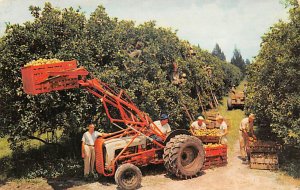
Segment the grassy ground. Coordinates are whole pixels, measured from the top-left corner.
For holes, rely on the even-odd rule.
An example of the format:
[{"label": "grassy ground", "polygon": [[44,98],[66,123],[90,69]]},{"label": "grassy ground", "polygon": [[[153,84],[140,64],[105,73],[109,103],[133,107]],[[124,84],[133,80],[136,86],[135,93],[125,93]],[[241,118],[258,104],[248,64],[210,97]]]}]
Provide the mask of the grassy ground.
[{"label": "grassy ground", "polygon": [[[233,147],[239,137],[239,127],[241,120],[245,117],[244,112],[243,110],[239,109],[234,109],[230,111],[227,110],[227,98],[229,97],[224,97],[219,106],[218,109],[221,115],[230,120],[229,126],[230,125],[228,137],[228,141],[229,153],[230,155],[232,153]],[[244,81],[236,88],[237,90],[238,91],[242,91],[245,83]]]},{"label": "grassy ground", "polygon": [[[4,138],[0,138],[0,159],[2,158],[11,156],[12,152],[9,146],[11,146],[10,145],[7,139],[9,138],[5,137]],[[33,148],[38,148],[43,145],[43,143],[37,140],[27,140],[26,144],[25,149],[26,150]],[[47,134],[43,134],[39,136],[41,139],[46,140],[47,138]],[[62,130],[58,131],[57,130],[56,135],[58,139],[62,134]]]},{"label": "grassy ground", "polygon": [[9,147],[9,141],[8,143],[7,138],[0,138],[0,159],[4,157],[10,156],[12,152],[10,148]]},{"label": "grassy ground", "polygon": [[[13,162],[14,158],[13,157],[18,157],[21,155],[16,155],[16,154],[13,156],[13,153],[11,149],[10,148],[10,144],[7,137],[3,137],[5,138],[0,138],[0,184],[1,186],[1,181],[6,181],[8,177],[9,173],[13,167],[14,166]],[[24,151],[25,149],[24,155],[30,155],[33,151],[31,150],[39,150],[44,144],[41,142],[37,140],[28,140],[25,142]],[[43,134],[39,136],[41,139],[46,140],[47,138],[47,134]],[[56,134],[59,138],[60,135],[61,137],[62,131],[58,131]],[[33,166],[29,166],[28,168],[32,167]]]}]

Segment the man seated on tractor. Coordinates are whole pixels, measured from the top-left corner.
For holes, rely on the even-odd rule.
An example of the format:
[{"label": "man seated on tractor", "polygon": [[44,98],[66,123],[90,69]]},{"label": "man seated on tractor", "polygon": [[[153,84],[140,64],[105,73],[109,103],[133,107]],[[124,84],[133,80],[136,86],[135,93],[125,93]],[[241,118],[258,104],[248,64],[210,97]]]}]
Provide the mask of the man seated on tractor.
[{"label": "man seated on tractor", "polygon": [[[153,129],[154,125],[165,135],[167,135],[171,132],[171,128],[168,122],[169,122],[169,118],[167,114],[161,114],[160,119],[161,120],[158,120],[152,123],[151,126]],[[162,139],[158,136],[154,134],[149,137],[151,138],[156,141],[162,143]],[[163,151],[162,150],[159,150],[158,152],[157,150],[158,158],[161,159],[163,155]]]},{"label": "man seated on tractor", "polygon": [[[168,122],[169,122],[169,118],[167,114],[161,114],[160,119],[161,120],[158,120],[154,122],[153,121],[152,127],[153,127],[153,123],[161,132],[165,135],[166,135],[171,132],[171,128]],[[156,137],[157,138],[154,140],[160,141],[158,140],[162,141],[161,138],[160,138],[155,135]]]},{"label": "man seated on tractor", "polygon": [[94,144],[98,136],[103,136],[104,134],[97,131],[95,131],[95,126],[93,123],[89,123],[88,126],[88,131],[87,131],[83,134],[82,141],[82,157],[84,160],[84,178],[87,179],[89,175],[93,175],[94,178],[95,176],[94,172],[95,160],[95,153]]},{"label": "man seated on tractor", "polygon": [[248,156],[247,155],[247,151],[246,149],[248,145],[248,141],[249,137],[254,137],[252,138],[256,140],[256,136],[254,135],[253,124],[255,119],[255,115],[254,114],[250,114],[250,115],[242,120],[240,124],[239,133],[240,149],[241,157],[243,161],[244,164],[247,164],[249,160]]},{"label": "man seated on tractor", "polygon": [[206,124],[204,122],[204,118],[201,116],[200,115],[197,119],[197,121],[194,121],[191,125],[190,127],[192,131],[206,129]]},{"label": "man seated on tractor", "polygon": [[228,132],[228,128],[223,116],[219,115],[216,118],[217,125],[219,125],[220,132],[219,137],[220,135],[220,143],[222,144],[226,144],[228,143],[227,136]]},{"label": "man seated on tractor", "polygon": [[[169,118],[167,114],[161,114],[160,119],[160,120],[155,121],[149,126],[152,128],[154,128],[154,124],[164,135],[166,135],[171,132],[171,128],[168,122],[169,122]],[[162,142],[162,139],[158,136],[154,134],[149,137],[159,142]]]}]

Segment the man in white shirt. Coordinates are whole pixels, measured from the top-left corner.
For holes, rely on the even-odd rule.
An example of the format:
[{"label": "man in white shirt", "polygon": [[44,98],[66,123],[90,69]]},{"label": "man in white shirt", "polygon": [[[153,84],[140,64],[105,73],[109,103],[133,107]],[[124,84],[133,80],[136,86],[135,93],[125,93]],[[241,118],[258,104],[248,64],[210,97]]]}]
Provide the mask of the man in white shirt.
[{"label": "man in white shirt", "polygon": [[194,121],[191,125],[191,129],[192,131],[197,130],[206,129],[206,124],[204,122],[204,118],[201,116],[200,115],[197,119],[197,121]]},{"label": "man in white shirt", "polygon": [[[154,124],[158,129],[159,131],[165,135],[167,135],[171,132],[171,128],[169,124],[168,125],[169,119],[169,118],[167,114],[161,114],[160,118],[161,119],[154,122],[149,126],[155,129],[153,130],[157,130],[154,128]],[[150,136],[153,140],[157,140],[156,141],[161,143],[162,141],[161,137],[158,136],[154,134]],[[162,159],[163,153],[163,151],[162,150],[158,150],[157,153],[159,159]]]},{"label": "man in white shirt", "polygon": [[219,137],[220,135],[220,143],[222,144],[226,144],[228,143],[227,136],[228,132],[228,128],[223,116],[219,115],[216,118],[217,125],[219,125],[220,132]]},{"label": "man in white shirt", "polygon": [[241,122],[239,130],[239,135],[240,147],[240,151],[243,162],[243,163],[247,163],[248,162],[247,151],[246,153],[246,148],[248,144],[248,140],[249,136],[254,137],[252,138],[256,139],[256,137],[254,134],[253,125],[255,117],[255,115],[254,114],[250,114],[249,117],[243,119]]},{"label": "man in white shirt", "polygon": [[88,131],[83,134],[82,141],[82,157],[84,160],[84,175],[85,179],[89,174],[93,174],[94,172],[95,158],[95,154],[94,143],[98,136],[102,136],[103,134],[99,132],[94,130],[95,128],[94,124],[90,123],[88,126]]},{"label": "man in white shirt", "polygon": [[164,135],[165,133],[165,135],[171,132],[171,129],[169,123],[168,125],[169,119],[167,114],[161,114],[160,119],[160,120],[153,122]]}]

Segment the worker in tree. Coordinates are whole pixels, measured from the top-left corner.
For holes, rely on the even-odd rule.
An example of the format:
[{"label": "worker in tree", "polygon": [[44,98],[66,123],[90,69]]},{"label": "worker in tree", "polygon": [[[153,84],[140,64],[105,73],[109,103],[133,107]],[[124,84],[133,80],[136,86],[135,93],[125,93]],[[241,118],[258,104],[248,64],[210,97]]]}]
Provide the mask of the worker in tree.
[{"label": "worker in tree", "polygon": [[191,125],[191,129],[192,131],[206,129],[206,124],[204,122],[204,118],[201,116],[200,115],[197,119],[197,121],[194,121]]},{"label": "worker in tree", "polygon": [[212,70],[210,66],[208,66],[204,67],[204,68],[208,77],[212,78]]},{"label": "worker in tree", "polygon": [[219,137],[220,135],[220,143],[222,144],[226,144],[228,143],[227,136],[228,132],[228,128],[223,116],[219,115],[216,118],[217,126],[219,126],[220,132]]},{"label": "worker in tree", "polygon": [[178,85],[183,84],[187,81],[186,77],[186,73],[183,73],[179,74],[179,71],[178,66],[176,62],[173,62],[173,69],[171,74],[171,78],[172,84]]},{"label": "worker in tree", "polygon": [[88,131],[83,134],[82,141],[82,157],[84,160],[84,175],[85,179],[87,179],[89,175],[95,175],[94,171],[95,159],[95,154],[94,143],[98,136],[101,136],[105,134],[95,131],[95,126],[93,123],[89,123],[91,124],[88,124]]},{"label": "worker in tree", "polygon": [[135,58],[139,58],[141,56],[142,52],[142,50],[141,50],[143,46],[143,43],[139,41],[138,41],[135,46],[135,50],[128,55],[132,58],[137,57]]},{"label": "worker in tree", "polygon": [[254,135],[253,124],[255,119],[255,115],[254,114],[250,114],[248,117],[243,119],[240,124],[239,131],[240,150],[242,161],[243,159],[243,163],[248,163],[249,159],[247,155],[247,153],[246,149],[248,145],[248,141],[249,137],[251,137],[256,140],[256,136]]},{"label": "worker in tree", "polygon": [[192,46],[190,46],[189,49],[189,56],[195,56],[196,54],[194,51]]},{"label": "worker in tree", "polygon": [[231,89],[231,93],[235,94],[236,93],[236,89],[234,84]]}]

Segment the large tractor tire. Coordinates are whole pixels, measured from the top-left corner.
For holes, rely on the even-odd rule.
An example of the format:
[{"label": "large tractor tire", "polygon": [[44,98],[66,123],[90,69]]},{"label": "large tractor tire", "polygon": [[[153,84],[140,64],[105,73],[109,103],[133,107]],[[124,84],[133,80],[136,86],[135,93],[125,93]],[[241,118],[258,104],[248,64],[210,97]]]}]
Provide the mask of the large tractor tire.
[{"label": "large tractor tire", "polygon": [[165,166],[168,172],[175,175],[177,177],[183,179],[187,179],[195,177],[199,175],[204,162],[205,155],[203,146],[201,141],[197,137],[186,135],[177,135],[170,140],[167,144],[164,150],[164,158]]},{"label": "large tractor tire", "polygon": [[163,159],[164,161],[164,165],[167,171],[170,171],[171,170],[170,161],[169,163],[170,157],[171,153],[170,155],[171,150],[174,146],[175,141],[176,143],[176,138],[172,137],[174,138],[171,138],[169,142],[167,144],[164,149]]},{"label": "large tractor tire", "polygon": [[232,110],[233,108],[232,104],[232,100],[233,99],[229,98],[227,100],[227,108],[228,110]]},{"label": "large tractor tire", "polygon": [[139,168],[132,164],[128,163],[120,166],[117,170],[115,174],[115,180],[117,184],[121,190],[132,190],[136,189],[141,185],[142,175],[142,174]]}]

